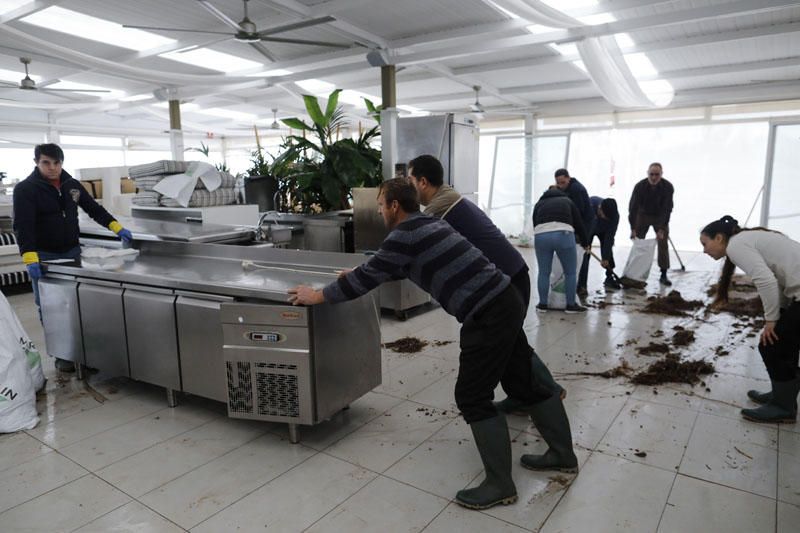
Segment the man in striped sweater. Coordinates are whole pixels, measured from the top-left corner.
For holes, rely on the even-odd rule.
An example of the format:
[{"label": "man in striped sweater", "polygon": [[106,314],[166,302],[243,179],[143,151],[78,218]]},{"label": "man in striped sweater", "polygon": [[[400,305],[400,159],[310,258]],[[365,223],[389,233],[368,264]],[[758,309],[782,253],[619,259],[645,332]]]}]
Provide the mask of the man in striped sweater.
[{"label": "man in striped sweater", "polygon": [[289,290],[289,301],[296,305],[309,305],[341,302],[359,297],[387,281],[408,278],[432,295],[446,311],[461,321],[459,370],[455,390],[455,399],[463,417],[470,426],[486,472],[486,478],[478,487],[458,491],[456,502],[468,508],[483,509],[499,504],[511,504],[518,499],[511,473],[511,449],[508,429],[504,415],[498,412],[492,402],[494,389],[501,380],[506,391],[523,401],[535,401],[531,396],[530,375],[504,375],[525,315],[525,306],[518,292],[510,283],[509,278],[488,261],[485,256],[447,223],[420,213],[417,191],[412,183],[403,177],[383,182],[378,198],[379,209],[390,232],[375,255],[362,265],[320,290],[302,285]]}]

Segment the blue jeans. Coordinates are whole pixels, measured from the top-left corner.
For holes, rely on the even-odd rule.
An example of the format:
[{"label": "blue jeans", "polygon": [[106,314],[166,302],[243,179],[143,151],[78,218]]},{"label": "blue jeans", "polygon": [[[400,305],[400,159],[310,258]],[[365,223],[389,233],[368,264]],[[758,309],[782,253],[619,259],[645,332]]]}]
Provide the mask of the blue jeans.
[{"label": "blue jeans", "polygon": [[571,306],[575,304],[576,297],[577,277],[576,273],[577,265],[577,260],[575,236],[573,232],[565,231],[554,231],[534,235],[534,244],[538,267],[537,287],[539,295],[540,304],[547,305],[548,301],[550,282],[550,277],[552,270],[553,253],[557,255],[564,271],[566,299],[567,305]]},{"label": "blue jeans", "polygon": [[[43,262],[56,259],[67,259],[80,260],[81,250],[80,245],[63,253],[38,252],[39,260]],[[36,307],[37,306],[39,314],[40,322],[42,321],[42,317],[40,303],[38,280],[31,279]]]}]

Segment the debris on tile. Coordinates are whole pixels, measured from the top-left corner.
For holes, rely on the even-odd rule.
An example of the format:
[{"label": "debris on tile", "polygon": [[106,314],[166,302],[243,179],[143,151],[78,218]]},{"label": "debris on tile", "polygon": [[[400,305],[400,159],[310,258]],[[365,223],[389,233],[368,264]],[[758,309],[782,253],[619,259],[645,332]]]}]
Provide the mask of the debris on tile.
[{"label": "debris on tile", "polygon": [[646,385],[656,385],[666,383],[687,383],[693,385],[701,381],[700,375],[710,374],[714,372],[714,365],[704,360],[688,361],[681,361],[678,355],[669,353],[664,358],[653,363],[644,371],[638,373],[631,378],[631,383]]},{"label": "debris on tile", "polygon": [[398,353],[418,353],[429,344],[427,341],[414,337],[404,337],[395,341],[382,344],[384,347]]},{"label": "debris on tile", "polygon": [[685,329],[681,329],[676,331],[671,340],[673,346],[687,346],[695,341],[695,336],[694,331]]},{"label": "debris on tile", "polygon": [[647,453],[643,451],[638,451],[633,454],[637,457],[643,458],[647,456]]},{"label": "debris on tile", "polygon": [[687,316],[687,311],[693,311],[702,307],[704,302],[697,300],[685,300],[679,291],[673,290],[665,296],[652,296],[647,299],[648,303],[642,310],[642,312],[652,314],[658,314],[670,316]]},{"label": "debris on tile", "polygon": [[648,356],[668,354],[670,353],[670,348],[667,344],[663,343],[657,343],[651,342],[649,345],[637,348],[636,351],[639,355],[644,355]]}]

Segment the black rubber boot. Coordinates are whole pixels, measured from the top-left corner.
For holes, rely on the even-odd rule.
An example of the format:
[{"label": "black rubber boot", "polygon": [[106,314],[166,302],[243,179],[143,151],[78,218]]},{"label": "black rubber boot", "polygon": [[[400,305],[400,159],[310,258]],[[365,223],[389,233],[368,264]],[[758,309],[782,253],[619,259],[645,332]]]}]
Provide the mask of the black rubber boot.
[{"label": "black rubber boot", "polygon": [[659,280],[662,285],[667,286],[672,286],[672,282],[668,279],[666,270],[662,270],[661,273],[660,280]]},{"label": "black rubber boot", "polygon": [[775,422],[792,423],[796,423],[797,411],[797,396],[800,391],[800,378],[797,377],[791,381],[781,382],[773,381],[772,399],[766,404],[754,409],[741,409],[742,416],[750,421],[771,423]]},{"label": "black rubber boot", "polygon": [[765,392],[761,392],[756,390],[750,390],[746,392],[748,397],[749,398],[756,403],[761,404],[767,404],[772,398],[772,391]]},{"label": "black rubber boot", "polygon": [[553,397],[530,408],[529,413],[537,429],[549,447],[543,455],[523,455],[520,460],[523,467],[533,470],[555,470],[568,473],[578,473],[578,461],[574,452],[569,421],[561,399],[557,394]]},{"label": "black rubber boot", "polygon": [[511,473],[511,444],[506,421],[503,413],[496,416],[470,424],[474,439],[483,463],[486,477],[478,487],[458,491],[455,501],[462,506],[473,509],[485,509],[500,504],[507,505],[517,502],[517,494]]}]

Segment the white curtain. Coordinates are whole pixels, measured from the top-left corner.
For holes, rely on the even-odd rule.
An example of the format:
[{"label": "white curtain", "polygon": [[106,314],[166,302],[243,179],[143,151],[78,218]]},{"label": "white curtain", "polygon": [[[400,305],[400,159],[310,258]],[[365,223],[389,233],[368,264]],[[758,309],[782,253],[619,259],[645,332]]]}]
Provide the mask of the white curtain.
[{"label": "white curtain", "polygon": [[[630,70],[613,36],[588,37],[576,42],[578,51],[592,81],[605,99],[616,107],[627,108],[657,107],[656,103],[643,92]],[[493,0],[496,4],[530,22],[553,28],[572,28],[582,26],[580,21],[537,0]]]}]

